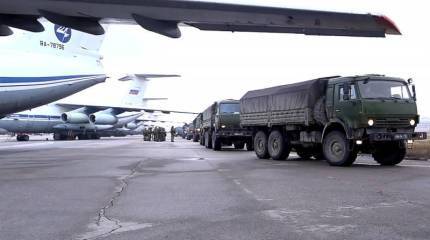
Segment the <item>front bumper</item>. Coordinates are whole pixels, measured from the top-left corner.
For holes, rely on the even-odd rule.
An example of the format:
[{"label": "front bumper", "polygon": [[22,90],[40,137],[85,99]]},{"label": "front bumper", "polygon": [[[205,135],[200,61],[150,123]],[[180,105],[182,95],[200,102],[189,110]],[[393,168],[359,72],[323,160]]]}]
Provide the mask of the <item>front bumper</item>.
[{"label": "front bumper", "polygon": [[252,137],[252,133],[251,131],[241,130],[222,130],[217,133],[217,136],[222,137]]},{"label": "front bumper", "polygon": [[368,135],[370,141],[374,142],[391,141],[414,140],[423,140],[427,139],[427,133],[420,132],[412,133],[388,133],[384,132],[386,133],[373,133]]}]

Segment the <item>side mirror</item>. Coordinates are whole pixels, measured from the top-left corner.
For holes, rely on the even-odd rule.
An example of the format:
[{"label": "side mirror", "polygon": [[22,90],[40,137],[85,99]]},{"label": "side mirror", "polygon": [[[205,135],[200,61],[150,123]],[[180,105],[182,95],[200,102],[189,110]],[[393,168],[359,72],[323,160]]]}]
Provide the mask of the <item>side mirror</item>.
[{"label": "side mirror", "polygon": [[413,98],[415,102],[417,99],[416,93],[416,89],[415,85],[412,85]]},{"label": "side mirror", "polygon": [[413,79],[411,78],[410,77],[407,81],[410,86],[413,82]]}]

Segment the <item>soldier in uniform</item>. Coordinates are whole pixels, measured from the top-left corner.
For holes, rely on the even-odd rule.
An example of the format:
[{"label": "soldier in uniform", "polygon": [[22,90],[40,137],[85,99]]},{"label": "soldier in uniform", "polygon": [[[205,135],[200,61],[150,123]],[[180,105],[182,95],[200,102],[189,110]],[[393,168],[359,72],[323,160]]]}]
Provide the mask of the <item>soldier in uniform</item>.
[{"label": "soldier in uniform", "polygon": [[161,129],[161,141],[164,142],[166,141],[167,133],[166,134],[166,130],[163,126]]},{"label": "soldier in uniform", "polygon": [[174,126],[172,126],[170,130],[171,138],[171,142],[174,142],[175,134],[176,131]]},{"label": "soldier in uniform", "polygon": [[153,137],[153,130],[151,126],[148,131],[148,141],[152,141]]},{"label": "soldier in uniform", "polygon": [[142,132],[143,134],[143,141],[147,141],[147,130],[148,132],[147,128],[144,128]]},{"label": "soldier in uniform", "polygon": [[160,132],[159,127],[155,127],[154,130],[154,139],[152,139],[156,142],[160,142],[159,141]]}]

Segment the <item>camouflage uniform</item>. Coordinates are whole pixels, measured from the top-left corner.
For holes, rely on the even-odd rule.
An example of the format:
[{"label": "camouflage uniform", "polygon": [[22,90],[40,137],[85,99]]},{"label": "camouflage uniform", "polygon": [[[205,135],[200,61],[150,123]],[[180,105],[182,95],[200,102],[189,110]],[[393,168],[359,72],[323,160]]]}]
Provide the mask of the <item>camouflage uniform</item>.
[{"label": "camouflage uniform", "polygon": [[175,126],[172,126],[170,131],[171,137],[171,142],[174,142],[175,135],[175,131],[176,131],[174,127]]}]

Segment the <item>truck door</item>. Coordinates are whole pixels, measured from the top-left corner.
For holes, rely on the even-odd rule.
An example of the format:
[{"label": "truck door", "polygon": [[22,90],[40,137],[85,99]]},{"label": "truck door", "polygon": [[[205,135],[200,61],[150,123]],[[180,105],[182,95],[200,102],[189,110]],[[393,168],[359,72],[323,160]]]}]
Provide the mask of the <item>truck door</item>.
[{"label": "truck door", "polygon": [[327,116],[330,120],[331,119],[336,117],[334,109],[334,87],[333,85],[329,85],[326,92],[326,110]]},{"label": "truck door", "polygon": [[[336,117],[342,120],[347,126],[355,128],[354,123],[356,123],[359,121],[360,105],[357,97],[355,84],[346,83],[340,83],[335,86],[334,99],[334,107],[335,111],[334,112]],[[347,92],[343,91],[347,88]]]}]

